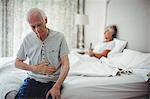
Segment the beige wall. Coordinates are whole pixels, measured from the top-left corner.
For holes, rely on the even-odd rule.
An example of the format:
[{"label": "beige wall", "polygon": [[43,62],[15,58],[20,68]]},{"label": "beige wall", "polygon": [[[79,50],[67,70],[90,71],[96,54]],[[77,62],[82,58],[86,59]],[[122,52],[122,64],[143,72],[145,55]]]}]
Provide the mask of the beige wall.
[{"label": "beige wall", "polygon": [[[150,0],[111,0],[110,5],[109,3],[108,10],[107,25],[113,24],[117,24],[119,29],[119,38],[128,41],[128,48],[132,49],[146,52],[150,52]],[[85,36],[86,47],[91,41],[95,44],[97,41],[102,40],[102,31],[104,27],[105,11],[105,0],[86,0],[86,15],[87,13],[90,17],[90,24],[86,26],[85,31],[86,38]]]},{"label": "beige wall", "polygon": [[90,42],[92,42],[94,46],[99,40],[100,42],[103,38],[103,32],[105,17],[104,18],[105,12],[105,0],[84,0],[86,1],[85,8],[86,11],[85,12],[88,16],[89,14],[89,23],[90,24],[86,25],[85,30],[85,47],[88,48],[90,44]]},{"label": "beige wall", "polygon": [[146,52],[150,52],[150,47],[149,49],[150,43],[149,39],[150,37],[150,32],[149,28],[150,24],[149,18],[150,19],[150,14],[149,8],[150,10],[149,0],[111,0],[109,7],[108,13],[107,24],[117,23],[116,24],[118,25],[119,29],[119,38],[122,39],[127,40],[128,42],[128,48],[132,49]]}]

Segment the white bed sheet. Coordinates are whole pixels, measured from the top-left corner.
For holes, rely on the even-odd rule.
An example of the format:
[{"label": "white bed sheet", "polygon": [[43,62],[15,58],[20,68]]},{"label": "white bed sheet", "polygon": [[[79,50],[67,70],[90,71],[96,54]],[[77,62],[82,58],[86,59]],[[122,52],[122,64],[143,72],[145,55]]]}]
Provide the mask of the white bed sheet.
[{"label": "white bed sheet", "polygon": [[[68,76],[64,83],[64,88],[62,91],[62,99],[124,99],[137,97],[147,95],[148,93],[148,83],[146,83],[144,77],[139,75],[121,75],[123,76],[105,77],[95,77],[75,76]],[[13,61],[10,61],[9,64],[1,65],[0,66],[0,99],[4,99],[5,96],[9,91],[14,90],[18,90],[21,85],[22,85],[23,81],[27,76],[25,71],[14,68],[14,64]]]},{"label": "white bed sheet", "polygon": [[135,98],[143,96],[148,95],[148,83],[146,82],[145,81],[143,77],[136,75],[121,75],[123,76],[109,77],[94,77],[76,76],[71,76],[66,79],[64,84],[64,88],[62,92],[62,99],[128,99]]},{"label": "white bed sheet", "polygon": [[[68,76],[64,83],[62,93],[62,98],[60,99],[126,99],[138,97],[148,95],[148,83],[146,82],[145,81],[143,77],[139,75],[121,75],[123,76],[107,77],[95,77],[77,76]],[[12,90],[18,90],[18,89],[21,85],[23,82],[23,78],[25,78],[26,74],[26,73],[20,70],[18,70],[10,68],[7,72],[10,72],[6,74],[6,72],[0,73],[1,74],[3,74],[3,76],[1,75],[1,81],[5,79],[6,80],[0,83],[1,88],[0,89],[1,95],[1,99],[4,99],[6,93]],[[10,71],[11,69],[11,73]]]}]

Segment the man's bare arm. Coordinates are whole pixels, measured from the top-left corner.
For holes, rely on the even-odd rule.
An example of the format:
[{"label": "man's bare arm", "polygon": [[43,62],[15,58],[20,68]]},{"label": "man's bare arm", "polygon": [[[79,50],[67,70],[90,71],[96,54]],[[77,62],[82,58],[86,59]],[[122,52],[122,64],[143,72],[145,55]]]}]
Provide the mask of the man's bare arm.
[{"label": "man's bare arm", "polygon": [[48,95],[49,97],[51,94],[52,98],[56,99],[60,99],[61,95],[60,94],[60,90],[61,86],[63,83],[69,71],[69,62],[68,55],[66,55],[62,57],[61,60],[61,65],[62,63],[61,68],[61,69],[59,77],[55,84],[52,88],[52,89],[49,90],[46,96],[46,99],[48,99]]},{"label": "man's bare arm", "polygon": [[27,64],[23,62],[25,60],[21,60],[17,58],[15,61],[15,64],[16,68],[23,69],[23,70],[32,71],[32,66]]},{"label": "man's bare arm", "polygon": [[58,80],[57,80],[55,85],[59,86],[60,88],[63,83],[68,73],[70,68],[69,67],[69,62],[68,55],[66,55],[62,57],[61,62],[62,65],[61,66],[60,76],[59,76]]}]

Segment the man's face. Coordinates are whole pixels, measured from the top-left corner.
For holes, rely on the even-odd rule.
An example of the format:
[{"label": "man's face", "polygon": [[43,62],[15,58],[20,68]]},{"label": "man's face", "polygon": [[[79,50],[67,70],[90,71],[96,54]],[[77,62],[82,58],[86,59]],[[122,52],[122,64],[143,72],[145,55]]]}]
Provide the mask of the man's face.
[{"label": "man's face", "polygon": [[45,33],[46,29],[46,18],[45,20],[42,18],[43,17],[37,14],[32,14],[29,19],[28,21],[32,29],[37,35],[41,37],[45,35],[46,31]]}]

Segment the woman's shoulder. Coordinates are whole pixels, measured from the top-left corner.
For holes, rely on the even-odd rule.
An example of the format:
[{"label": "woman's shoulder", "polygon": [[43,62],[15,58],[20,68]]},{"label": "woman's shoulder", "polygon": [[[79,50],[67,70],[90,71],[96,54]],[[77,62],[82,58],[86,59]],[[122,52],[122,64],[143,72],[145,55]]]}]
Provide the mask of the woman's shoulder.
[{"label": "woman's shoulder", "polygon": [[104,45],[102,44],[107,45],[114,45],[116,43],[114,42],[116,41],[112,40],[108,42],[102,41],[97,42],[96,45]]},{"label": "woman's shoulder", "polygon": [[110,43],[115,43],[114,38],[111,42],[110,40]]},{"label": "woman's shoulder", "polygon": [[113,40],[111,41],[109,41],[108,44],[113,45],[115,44],[115,41]]},{"label": "woman's shoulder", "polygon": [[105,42],[107,41],[103,41],[100,43],[104,43],[109,44],[116,42],[113,40],[109,41]]}]

